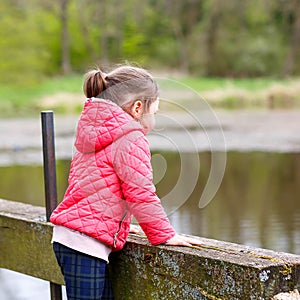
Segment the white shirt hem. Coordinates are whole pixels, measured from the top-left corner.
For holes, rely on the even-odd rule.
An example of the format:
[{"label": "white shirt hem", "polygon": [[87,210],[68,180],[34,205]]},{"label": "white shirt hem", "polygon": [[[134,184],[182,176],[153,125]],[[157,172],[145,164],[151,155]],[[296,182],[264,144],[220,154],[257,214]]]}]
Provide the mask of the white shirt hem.
[{"label": "white shirt hem", "polygon": [[91,256],[99,258],[106,261],[108,264],[109,260],[108,257],[112,250],[110,247],[99,241],[95,239],[77,231],[68,228],[64,226],[55,225],[53,229],[52,243],[56,242],[66,246],[72,249]]}]

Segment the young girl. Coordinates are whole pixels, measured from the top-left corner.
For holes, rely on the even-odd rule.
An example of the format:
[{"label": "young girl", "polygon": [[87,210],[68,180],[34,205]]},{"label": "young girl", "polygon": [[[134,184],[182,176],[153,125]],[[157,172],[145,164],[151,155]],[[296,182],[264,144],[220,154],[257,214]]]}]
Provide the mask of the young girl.
[{"label": "young girl", "polygon": [[99,69],[90,71],[86,76],[84,84],[84,92],[87,98],[77,128],[75,144],[76,151],[72,160],[67,189],[63,200],[54,211],[51,216],[51,221],[54,225],[53,236],[53,245],[56,257],[65,279],[67,295],[68,299],[114,299],[107,272],[108,257],[111,252],[121,250],[125,244],[129,231],[137,232],[129,229],[133,215],[150,241],[154,246],[159,244],[188,246],[200,243],[195,240],[177,235],[170,223],[155,192],[155,188],[152,182],[152,172],[149,146],[145,136],[154,126],[154,115],[158,109],[158,87],[152,76],[144,69],[128,66],[121,66],[106,75]]}]

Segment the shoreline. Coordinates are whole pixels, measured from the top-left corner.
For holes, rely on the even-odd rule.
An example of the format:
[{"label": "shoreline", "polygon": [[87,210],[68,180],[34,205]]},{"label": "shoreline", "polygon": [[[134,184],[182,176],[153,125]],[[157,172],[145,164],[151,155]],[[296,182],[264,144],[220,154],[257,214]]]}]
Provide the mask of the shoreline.
[{"label": "shoreline", "polygon": [[[232,111],[224,110],[215,110],[212,112],[194,111],[192,116],[181,112],[159,113],[157,117],[157,127],[148,135],[151,151],[180,151],[184,152],[231,151],[238,151],[243,152],[256,151],[286,153],[300,153],[300,110],[236,110]],[[39,116],[35,118],[16,118],[0,120],[0,166],[20,164],[42,164],[42,140],[40,120]],[[56,155],[56,159],[70,159],[73,152],[73,143],[76,126],[78,119],[78,115],[58,115],[54,116]]]}]

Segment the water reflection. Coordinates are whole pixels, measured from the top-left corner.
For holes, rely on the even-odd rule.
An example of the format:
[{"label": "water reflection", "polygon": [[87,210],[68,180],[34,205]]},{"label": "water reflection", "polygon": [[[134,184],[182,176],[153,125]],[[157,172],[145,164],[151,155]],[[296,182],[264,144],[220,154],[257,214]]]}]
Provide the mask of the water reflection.
[{"label": "water reflection", "polygon": [[[223,181],[215,197],[203,210],[198,207],[200,197],[208,177],[211,157],[209,153],[199,153],[201,169],[196,185],[188,200],[173,213],[172,206],[165,207],[171,221],[174,226],[179,232],[250,245],[282,251],[300,254],[300,204],[299,200],[300,186],[300,154],[294,153],[230,152],[227,157],[227,166]],[[13,166],[0,168],[0,198],[40,205],[44,205],[43,171],[41,166]],[[157,188],[157,192],[162,199],[162,204],[165,196],[169,194],[177,183],[181,169],[178,153],[159,152],[161,159],[153,161],[154,177]],[[69,168],[69,161],[57,161],[58,199],[62,198],[67,185],[67,179]],[[191,180],[188,176],[182,184],[182,194],[186,194],[185,188],[191,186],[187,183]],[[160,168],[162,157],[164,160],[165,170],[162,175]],[[183,154],[186,160],[194,158],[192,153]],[[180,197],[180,190],[177,196]]]},{"label": "water reflection", "polygon": [[[227,158],[227,165],[224,179],[214,199],[203,209],[199,209],[199,200],[209,174],[211,157],[209,153],[199,153],[201,167],[196,186],[188,199],[174,213],[171,206],[166,207],[170,220],[178,232],[196,235],[211,238],[298,254],[300,254],[300,204],[299,200],[300,188],[300,153],[295,153],[229,152]],[[0,198],[26,202],[35,205],[44,205],[43,171],[41,166],[12,166],[8,167],[0,167]],[[0,299],[12,300],[23,299],[49,299],[49,283],[37,279],[5,270],[0,270]],[[157,191],[163,202],[164,197],[170,193],[176,184],[181,170],[179,153],[159,152],[159,159],[153,159],[154,180],[157,184]],[[67,185],[67,178],[69,170],[69,161],[57,161],[57,176],[58,198],[62,198]],[[191,179],[187,177],[182,184],[182,194],[186,194],[185,189],[191,185],[188,184]],[[193,154],[182,154],[185,160],[191,160],[191,169],[193,166]],[[17,284],[18,292],[14,291]]]},{"label": "water reflection", "polygon": [[228,156],[226,172],[221,186],[216,196],[203,210],[198,207],[199,196],[205,183],[209,158],[209,154],[201,154],[201,172],[198,184],[190,198],[184,205],[173,214],[169,216],[172,222],[178,231],[243,244],[300,254],[300,204],[299,200],[300,164],[300,154],[248,153],[239,153],[231,152]]},{"label": "water reflection", "polygon": [[[50,300],[50,286],[49,282],[23,274],[3,269],[0,269],[0,300],[33,300],[37,299]],[[66,295],[65,287],[63,287],[62,292],[63,300],[67,300]]]},{"label": "water reflection", "polygon": [[[18,165],[16,166],[6,166],[0,167],[0,198],[10,200],[28,203],[39,206],[44,206],[45,201],[44,190],[43,167],[35,165],[34,166]],[[70,161],[57,161],[57,182],[58,198],[61,199],[65,191],[67,183],[67,178],[69,170]]]}]

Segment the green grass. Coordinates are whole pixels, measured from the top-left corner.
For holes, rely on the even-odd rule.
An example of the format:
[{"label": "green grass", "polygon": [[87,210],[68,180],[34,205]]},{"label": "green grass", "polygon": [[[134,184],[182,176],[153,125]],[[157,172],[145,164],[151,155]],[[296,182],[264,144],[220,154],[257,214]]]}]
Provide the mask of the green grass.
[{"label": "green grass", "polygon": [[[197,102],[195,97],[188,93],[186,87],[196,92],[212,106],[216,108],[235,109],[291,109],[300,107],[300,78],[283,79],[269,78],[247,78],[241,79],[219,78],[187,77],[173,78],[171,81],[163,79],[158,81],[161,87],[164,91],[170,92],[171,99],[177,96],[179,102],[185,106],[189,105],[197,109]],[[174,89],[178,92],[174,94]]]},{"label": "green grass", "polygon": [[[82,94],[83,75],[74,75],[70,76],[49,78],[34,86],[14,86],[0,85],[0,116],[23,116],[35,114],[40,108],[39,101],[44,97],[53,95],[64,92],[71,93]],[[280,86],[284,88],[288,87],[291,83],[299,85],[299,79],[284,79],[262,78],[240,79],[216,78],[190,77],[185,77],[180,76],[176,77],[170,77],[170,80],[166,79],[158,79],[161,89],[172,90],[184,90],[184,85],[198,92],[204,92],[217,90],[221,90],[220,99],[214,102],[226,106],[228,98],[235,98],[238,107],[239,101],[238,96],[238,90],[243,90],[250,96],[257,95],[261,92],[269,90],[274,86]],[[222,90],[230,89],[233,93],[226,97]],[[58,109],[59,112],[64,112],[64,109]],[[295,89],[291,93],[296,93]],[[280,94],[283,91],[276,92]]]},{"label": "green grass", "polygon": [[48,79],[38,84],[31,86],[23,87],[25,86],[16,86],[0,85],[0,101],[3,102],[7,101],[11,102],[11,101],[15,104],[22,104],[26,105],[27,101],[31,102],[41,97],[53,94],[60,92],[64,92],[81,93],[82,89],[82,76],[77,76],[73,75],[75,76],[57,77]]},{"label": "green grass", "polygon": [[0,113],[1,117],[18,115],[23,116],[30,115],[35,112],[39,103],[39,99],[44,98],[42,97],[53,95],[57,93],[63,92],[78,93],[78,94],[82,93],[82,86],[83,80],[82,76],[78,75],[73,75],[71,76],[50,78],[41,82],[41,83],[29,86],[0,85]]},{"label": "green grass", "polygon": [[289,82],[289,79],[284,79],[262,78],[249,78],[241,79],[219,78],[192,77],[184,77],[177,80],[181,83],[199,92],[202,91],[206,91],[219,89],[232,88],[237,88],[246,90],[251,91],[256,91],[268,88],[275,84],[285,84]]}]

